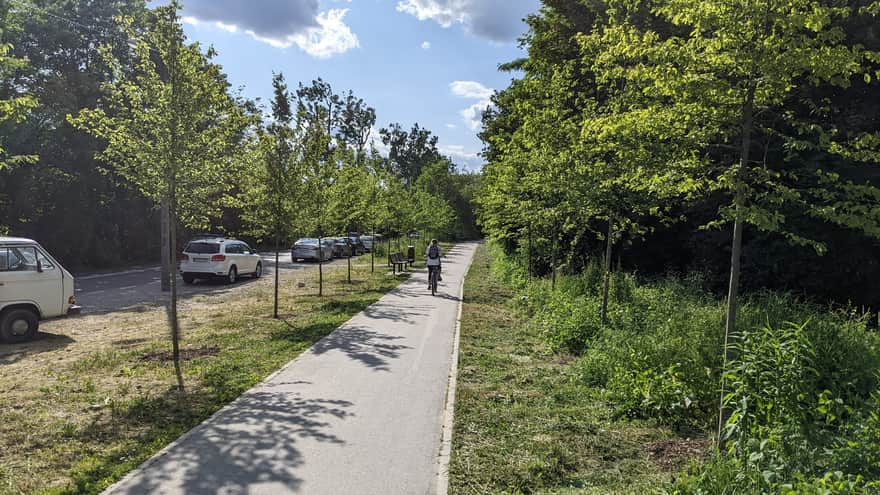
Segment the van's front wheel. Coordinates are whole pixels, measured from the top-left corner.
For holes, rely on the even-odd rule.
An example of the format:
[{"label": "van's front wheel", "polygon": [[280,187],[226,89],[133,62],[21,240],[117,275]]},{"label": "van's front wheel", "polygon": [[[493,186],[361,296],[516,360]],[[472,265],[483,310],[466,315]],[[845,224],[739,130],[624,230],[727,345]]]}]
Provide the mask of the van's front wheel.
[{"label": "van's front wheel", "polygon": [[4,313],[0,317],[0,339],[10,343],[17,343],[26,341],[31,339],[37,334],[39,322],[37,316],[33,311],[26,309],[14,309]]}]

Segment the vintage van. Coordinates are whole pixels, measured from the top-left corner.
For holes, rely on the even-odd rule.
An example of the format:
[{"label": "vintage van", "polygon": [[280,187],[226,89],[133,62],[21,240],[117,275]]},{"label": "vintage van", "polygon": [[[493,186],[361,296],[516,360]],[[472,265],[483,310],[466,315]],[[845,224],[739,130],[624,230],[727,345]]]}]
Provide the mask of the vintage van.
[{"label": "vintage van", "polygon": [[21,342],[33,338],[37,333],[39,321],[48,318],[76,314],[80,313],[80,307],[76,305],[74,293],[74,277],[36,242],[30,239],[7,237],[0,237],[0,340],[11,343]]}]

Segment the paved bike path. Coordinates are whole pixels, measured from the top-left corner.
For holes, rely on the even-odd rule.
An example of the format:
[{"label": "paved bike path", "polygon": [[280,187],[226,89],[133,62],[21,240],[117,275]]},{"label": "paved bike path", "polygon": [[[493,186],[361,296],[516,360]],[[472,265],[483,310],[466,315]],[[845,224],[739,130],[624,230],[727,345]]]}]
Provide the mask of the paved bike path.
[{"label": "paved bike path", "polygon": [[460,244],[444,258],[443,278],[436,298],[427,293],[426,271],[419,272],[265,381],[249,391],[106,491],[115,494],[340,494],[435,494],[446,395],[462,281],[477,244]]}]

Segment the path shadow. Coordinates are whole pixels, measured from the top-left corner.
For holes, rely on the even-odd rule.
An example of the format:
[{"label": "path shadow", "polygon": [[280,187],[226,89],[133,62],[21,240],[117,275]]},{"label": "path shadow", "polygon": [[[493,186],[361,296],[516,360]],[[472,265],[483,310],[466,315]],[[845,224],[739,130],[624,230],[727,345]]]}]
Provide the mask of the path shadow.
[{"label": "path shadow", "polygon": [[248,493],[254,491],[281,493],[297,491],[303,482],[295,472],[307,462],[296,445],[304,440],[343,445],[345,441],[328,432],[334,427],[334,423],[351,417],[352,402],[342,400],[304,399],[289,391],[279,392],[258,389],[242,396],[207,422],[201,424],[160,457],[154,459],[146,467],[112,493],[130,494],[161,493],[178,489],[184,493]]},{"label": "path shadow", "polygon": [[26,342],[14,344],[8,344],[0,342],[0,366],[12,364],[21,360],[27,357],[33,356],[44,352],[48,352],[63,348],[75,342],[71,337],[64,335],[42,332],[38,332],[34,339]]},{"label": "path shadow", "polygon": [[[383,320],[401,323],[413,323],[416,318],[423,317],[429,314],[431,308],[424,305],[397,305],[381,302],[372,305],[364,309],[362,313],[365,317],[375,320]],[[401,291],[395,295],[405,297],[411,297]]]},{"label": "path shadow", "polygon": [[389,360],[398,358],[402,350],[411,349],[411,347],[392,343],[404,337],[386,335],[362,326],[348,325],[340,328],[315,344],[312,348],[313,354],[320,355],[332,351],[338,351],[376,371],[389,371]]}]

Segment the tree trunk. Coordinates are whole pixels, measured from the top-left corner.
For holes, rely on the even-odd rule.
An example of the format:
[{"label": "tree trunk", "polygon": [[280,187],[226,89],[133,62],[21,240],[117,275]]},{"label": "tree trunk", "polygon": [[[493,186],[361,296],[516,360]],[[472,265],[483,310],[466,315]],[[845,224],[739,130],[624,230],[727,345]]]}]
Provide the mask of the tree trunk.
[{"label": "tree trunk", "polygon": [[348,269],[348,283],[350,284],[352,283],[351,274],[351,264],[352,252],[353,248],[349,250],[347,261]]},{"label": "tree trunk", "polygon": [[[168,315],[172,338],[172,355],[179,392],[184,392],[184,385],[180,362],[180,330],[177,309],[178,288],[177,284],[176,267],[176,263],[172,263],[169,274],[170,288],[170,301]],[[176,186],[172,181],[169,222],[169,232],[170,248],[175,252],[177,251],[176,216]]]},{"label": "tree trunk", "polygon": [[604,264],[603,291],[601,311],[601,320],[603,324],[607,324],[607,312],[610,284],[610,279],[612,263],[611,263],[613,243],[613,220],[609,218],[606,245],[606,250]]},{"label": "tree trunk", "polygon": [[320,235],[318,238],[318,253],[319,275],[319,297],[323,297],[323,273],[322,269],[323,265],[323,249],[322,238]]},{"label": "tree trunk", "polygon": [[169,200],[165,198],[161,201],[160,212],[160,218],[161,272],[160,280],[162,292],[170,292],[170,280],[169,273],[171,273],[171,267],[172,263],[171,258],[172,253],[170,243],[170,223]]},{"label": "tree trunk", "polygon": [[721,383],[721,393],[719,401],[718,442],[719,448],[722,444],[722,435],[724,426],[728,419],[730,414],[724,400],[726,383],[724,375],[729,362],[734,358],[731,340],[736,328],[737,302],[741,265],[743,226],[742,211],[745,205],[745,173],[747,169],[749,160],[753,122],[755,84],[753,81],[748,88],[747,99],[743,107],[743,116],[741,146],[741,159],[735,175],[735,216],[731,255],[731,269],[729,281],[723,350],[723,361]]},{"label": "tree trunk", "polygon": [[280,239],[276,238],[275,254],[274,277],[274,301],[273,318],[278,319],[279,317],[278,309],[279,307],[279,273]]},{"label": "tree trunk", "polygon": [[176,266],[177,250],[177,222],[178,218],[176,190],[177,186],[177,171],[180,165],[178,118],[178,94],[175,80],[177,56],[176,55],[177,46],[176,41],[171,45],[170,56],[169,80],[171,96],[170,100],[172,109],[172,122],[170,136],[170,161],[166,174],[168,193],[166,200],[168,211],[168,221],[169,249],[166,251],[170,257],[173,252],[175,260],[169,264],[170,301],[168,314],[172,337],[172,354],[179,394],[184,393],[184,385],[180,362],[180,329],[177,308],[178,298]]},{"label": "tree trunk", "polygon": [[372,245],[370,250],[371,256],[371,273],[375,273],[375,251],[378,246],[378,243],[376,238],[375,229],[373,229],[374,231],[372,235],[373,239],[372,240]]}]

